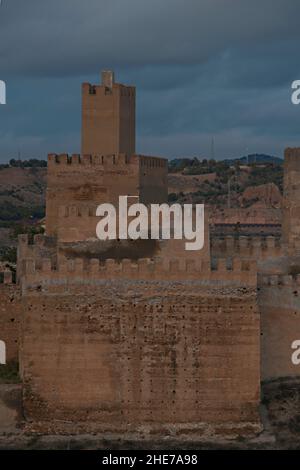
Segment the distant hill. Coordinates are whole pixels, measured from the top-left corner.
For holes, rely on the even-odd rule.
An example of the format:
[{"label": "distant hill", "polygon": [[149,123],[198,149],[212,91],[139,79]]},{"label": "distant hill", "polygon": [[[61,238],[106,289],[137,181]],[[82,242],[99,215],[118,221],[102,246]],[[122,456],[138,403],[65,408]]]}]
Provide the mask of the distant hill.
[{"label": "distant hill", "polygon": [[265,154],[249,154],[251,155],[232,158],[228,158],[219,160],[213,160],[200,157],[188,158],[189,157],[176,158],[168,161],[170,162],[168,164],[170,173],[177,172],[182,172],[184,171],[190,174],[203,173],[212,171],[212,167],[215,165],[220,166],[224,165],[227,166],[233,165],[234,163],[239,162],[246,165],[249,164],[266,164],[271,163],[281,165],[283,164],[283,159],[273,156]]},{"label": "distant hill", "polygon": [[[281,164],[283,163],[283,159],[265,154],[250,154],[247,156],[229,158],[217,160],[219,162],[223,162],[227,164],[231,164],[237,161],[245,164],[249,163],[272,163]],[[179,169],[191,166],[197,166],[206,162],[212,161],[211,159],[199,156],[200,157],[186,157],[176,158],[169,160],[169,168]],[[13,167],[28,168],[32,167],[41,168],[47,167],[47,161],[38,159],[20,160],[11,159],[8,163],[4,164],[0,164],[0,169],[5,168]]]},{"label": "distant hill", "polygon": [[224,159],[223,161],[228,164],[233,164],[238,161],[242,163],[243,164],[250,164],[255,163],[259,164],[268,163],[283,164],[283,159],[265,154],[251,154],[247,156],[246,156],[229,159]]},{"label": "distant hill", "polygon": [[0,167],[0,227],[8,227],[15,223],[25,220],[30,220],[42,218],[45,212],[46,173],[48,169],[41,167],[11,167]]}]

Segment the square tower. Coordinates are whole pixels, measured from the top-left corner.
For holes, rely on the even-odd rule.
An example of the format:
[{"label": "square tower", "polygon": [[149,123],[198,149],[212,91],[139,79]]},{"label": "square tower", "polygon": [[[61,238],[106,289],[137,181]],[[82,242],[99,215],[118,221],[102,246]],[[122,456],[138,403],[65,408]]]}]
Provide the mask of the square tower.
[{"label": "square tower", "polygon": [[102,71],[102,85],[92,85],[88,83],[83,83],[82,88],[82,134],[81,153],[84,155],[117,155],[121,153],[129,156],[135,154],[135,87],[122,85],[114,82],[114,73],[111,71]]}]

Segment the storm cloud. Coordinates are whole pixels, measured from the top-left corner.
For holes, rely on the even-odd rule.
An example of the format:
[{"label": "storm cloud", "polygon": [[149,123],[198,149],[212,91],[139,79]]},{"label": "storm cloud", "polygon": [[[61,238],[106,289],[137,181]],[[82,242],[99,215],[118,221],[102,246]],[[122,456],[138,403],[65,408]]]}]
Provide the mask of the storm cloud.
[{"label": "storm cloud", "polygon": [[300,78],[300,67],[298,49],[300,34],[298,15],[300,6],[297,0],[93,0],[3,0],[0,10],[0,78],[7,83],[7,104],[0,106],[0,160],[5,161],[21,153],[23,158],[36,157],[45,158],[48,152],[78,152],[80,145],[80,85],[82,81],[98,82],[101,69],[114,68],[118,82],[137,85],[137,150],[142,153],[168,156],[209,156],[211,139],[214,135],[216,156],[220,158],[256,152],[265,152],[280,156],[286,145],[300,145],[299,131],[300,107],[291,105],[291,81]]}]

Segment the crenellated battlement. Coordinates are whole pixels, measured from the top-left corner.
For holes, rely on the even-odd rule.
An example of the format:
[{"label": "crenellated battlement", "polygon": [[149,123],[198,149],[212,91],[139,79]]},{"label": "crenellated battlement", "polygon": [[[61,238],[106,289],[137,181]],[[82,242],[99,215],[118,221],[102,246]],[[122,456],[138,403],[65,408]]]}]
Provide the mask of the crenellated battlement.
[{"label": "crenellated battlement", "polygon": [[49,237],[43,234],[38,234],[34,235],[33,239],[26,234],[22,234],[18,236],[17,272],[16,275],[18,281],[19,281],[24,272],[24,259],[35,259],[37,264],[41,265],[43,259],[52,257],[52,259],[56,259],[56,253],[57,249],[56,244],[56,239],[52,237]]},{"label": "crenellated battlement", "polygon": [[211,238],[211,246],[212,254],[216,256],[224,254],[227,256],[237,255],[241,257],[251,257],[255,256],[259,258],[277,257],[282,255],[284,248],[279,238],[274,236],[260,237],[249,237],[245,236],[235,237],[230,235],[223,238]]},{"label": "crenellated battlement", "polygon": [[79,205],[72,204],[70,205],[63,205],[59,207],[59,217],[96,217],[96,211],[97,205],[93,206]]},{"label": "crenellated battlement", "polygon": [[120,165],[137,164],[137,156],[127,156],[126,154],[110,155],[86,155],[74,154],[70,155],[66,154],[48,154],[48,165],[90,165],[88,166],[97,165]]},{"label": "crenellated battlement", "polygon": [[295,276],[289,275],[283,275],[278,274],[274,275],[259,275],[258,278],[258,285],[261,287],[283,286],[288,286],[298,288],[300,287],[300,274],[299,274]]},{"label": "crenellated battlement", "polygon": [[33,237],[32,241],[30,241],[29,236],[28,234],[22,234],[18,235],[18,244],[19,248],[34,247],[40,247],[44,245],[47,239],[47,236],[43,234],[35,234]]},{"label": "crenellated battlement", "polygon": [[77,258],[73,259],[61,259],[57,266],[53,266],[51,259],[43,259],[41,264],[37,263],[34,258],[23,260],[23,275],[25,284],[58,283],[90,283],[99,280],[113,280],[118,279],[142,281],[162,280],[171,281],[202,281],[206,284],[220,282],[224,285],[238,285],[255,287],[257,279],[256,262],[243,262],[238,258],[233,259],[231,265],[228,264],[226,259],[219,259],[216,269],[212,269],[209,262],[196,259],[179,259],[148,258],[140,259],[135,262],[129,259],[124,259],[119,262],[113,259],[108,259],[101,263],[98,259]]},{"label": "crenellated battlement", "polygon": [[125,154],[98,155],[62,154],[53,154],[48,154],[48,164],[51,168],[56,165],[76,165],[101,166],[113,165],[120,166],[133,164],[136,165],[140,164],[142,167],[153,168],[159,168],[157,167],[167,168],[167,159],[159,157],[133,154],[129,156]]},{"label": "crenellated battlement", "polygon": [[158,167],[167,168],[168,164],[168,160],[164,158],[151,156],[139,155],[134,155],[139,159],[141,167],[152,168],[156,168]]},{"label": "crenellated battlement", "polygon": [[300,156],[300,147],[296,147],[292,148],[288,147],[290,148],[286,148],[284,154],[285,163],[289,162],[288,163],[293,161],[297,163],[299,168]]},{"label": "crenellated battlement", "polygon": [[85,81],[82,85],[82,95],[85,97],[89,96],[97,98],[106,96],[110,96],[114,94],[114,93],[118,93],[120,96],[124,96],[128,97],[135,98],[135,86],[126,86],[121,84],[113,83],[112,82],[111,86],[95,85]]}]

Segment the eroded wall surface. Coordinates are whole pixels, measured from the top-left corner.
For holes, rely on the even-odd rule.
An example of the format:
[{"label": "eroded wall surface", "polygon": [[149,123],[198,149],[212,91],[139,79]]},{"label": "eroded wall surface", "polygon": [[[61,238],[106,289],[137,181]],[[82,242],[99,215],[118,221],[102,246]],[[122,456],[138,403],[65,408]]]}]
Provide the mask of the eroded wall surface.
[{"label": "eroded wall surface", "polygon": [[239,287],[212,288],[198,282],[104,280],[93,287],[91,281],[88,286],[83,280],[77,285],[48,282],[41,286],[27,286],[24,302],[22,357],[22,372],[24,383],[24,403],[27,417],[48,421],[48,417],[85,423],[85,429],[95,422],[102,428],[130,429],[130,425],[196,425],[203,422],[221,426],[243,425],[252,430],[259,427],[258,407],[260,396],[259,314],[257,309],[255,289]]}]

